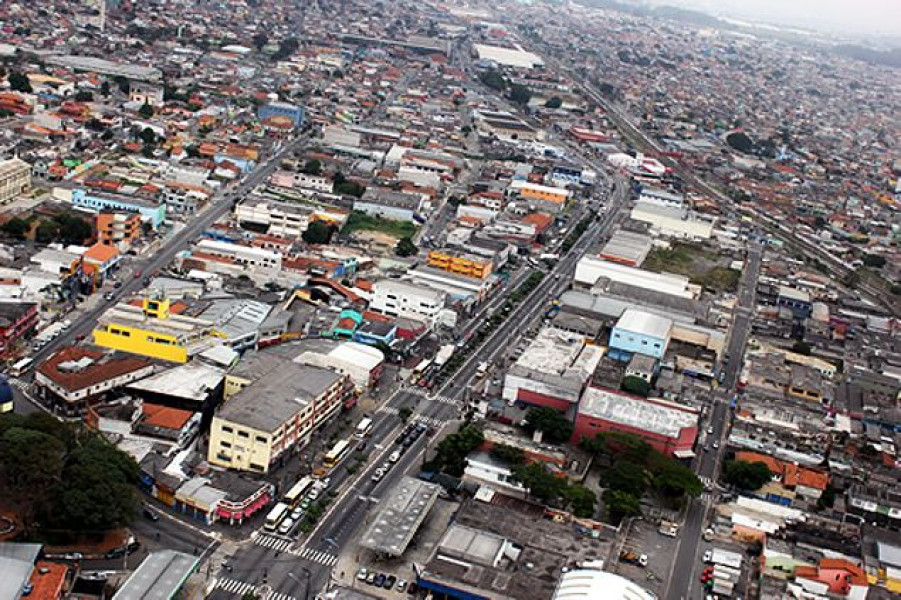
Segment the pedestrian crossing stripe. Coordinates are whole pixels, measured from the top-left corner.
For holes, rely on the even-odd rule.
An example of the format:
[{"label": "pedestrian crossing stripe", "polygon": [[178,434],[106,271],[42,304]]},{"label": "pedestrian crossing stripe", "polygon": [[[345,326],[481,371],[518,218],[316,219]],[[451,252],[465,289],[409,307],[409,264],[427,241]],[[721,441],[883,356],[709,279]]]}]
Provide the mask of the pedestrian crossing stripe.
[{"label": "pedestrian crossing stripe", "polygon": [[338,561],[338,557],[327,552],[320,551],[305,547],[299,550],[292,551],[292,554],[306,560],[320,564],[327,567],[333,567]]},{"label": "pedestrian crossing stripe", "polygon": [[274,591],[267,595],[266,600],[296,600],[294,596],[290,596],[290,595],[277,592]]},{"label": "pedestrian crossing stripe", "polygon": [[248,593],[254,593],[258,590],[255,585],[241,581],[227,578],[224,578],[217,581],[215,588],[237,595],[242,596]]},{"label": "pedestrian crossing stripe", "polygon": [[444,395],[431,395],[426,389],[417,387],[407,391],[412,394],[421,396],[430,400],[437,402],[452,405],[456,405],[460,403],[456,400]]},{"label": "pedestrian crossing stripe", "polygon": [[277,551],[284,551],[293,543],[289,540],[283,539],[264,534],[254,540],[255,544],[263,547],[270,548]]},{"label": "pedestrian crossing stripe", "polygon": [[[415,422],[421,422],[427,425],[438,427],[441,427],[447,422],[440,419],[419,414],[415,414],[410,418]],[[397,407],[381,407],[378,411],[388,414],[392,414],[396,415],[399,412]]]}]

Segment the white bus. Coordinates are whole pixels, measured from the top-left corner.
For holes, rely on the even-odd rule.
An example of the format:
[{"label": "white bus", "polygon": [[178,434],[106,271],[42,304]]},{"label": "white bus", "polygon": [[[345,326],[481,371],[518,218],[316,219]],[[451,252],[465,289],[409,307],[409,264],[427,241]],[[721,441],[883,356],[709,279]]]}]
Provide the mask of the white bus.
[{"label": "white bus", "polygon": [[296,507],[312,488],[314,483],[313,479],[309,477],[303,477],[286,493],[283,499],[283,502],[292,508]]},{"label": "white bus", "polygon": [[324,456],[323,462],[323,466],[328,469],[333,468],[343,460],[349,452],[351,447],[349,440],[341,440],[335,444],[331,450]]},{"label": "white bus", "polygon": [[33,365],[33,358],[22,358],[22,359],[13,364],[10,368],[10,376],[17,377],[27,372]]},{"label": "white bus", "polygon": [[264,526],[267,531],[275,531],[281,522],[289,513],[291,509],[287,504],[280,502],[274,506],[268,514]]},{"label": "white bus", "polygon": [[370,417],[366,417],[361,420],[357,426],[355,431],[355,435],[358,439],[362,439],[370,435],[372,431],[373,427],[373,421]]}]

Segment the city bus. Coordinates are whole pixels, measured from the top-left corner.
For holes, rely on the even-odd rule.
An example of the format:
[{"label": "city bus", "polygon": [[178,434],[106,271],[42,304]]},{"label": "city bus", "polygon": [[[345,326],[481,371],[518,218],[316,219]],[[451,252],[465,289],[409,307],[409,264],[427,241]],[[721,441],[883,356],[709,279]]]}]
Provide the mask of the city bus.
[{"label": "city bus", "polygon": [[0,414],[8,413],[14,411],[14,401],[12,391],[9,385],[9,383],[3,375],[0,375],[0,388],[6,388],[6,391],[2,390],[2,396],[0,396]]},{"label": "city bus", "polygon": [[296,507],[312,488],[314,483],[313,479],[309,477],[303,477],[286,493],[283,499],[283,502],[292,508]]},{"label": "city bus", "polygon": [[335,444],[333,448],[324,456],[323,462],[323,466],[329,469],[333,468],[343,460],[350,451],[351,445],[348,440],[341,440]]},{"label": "city bus", "polygon": [[424,374],[428,369],[431,365],[432,361],[431,359],[424,359],[415,367],[413,371],[413,375],[418,377]]},{"label": "city bus", "polygon": [[366,437],[371,434],[373,427],[373,420],[368,417],[364,417],[357,426],[355,431],[355,435],[358,439],[362,439]]},{"label": "city bus", "polygon": [[33,363],[33,358],[22,358],[22,359],[13,364],[10,368],[10,375],[14,377],[18,377],[26,372],[32,367]]},{"label": "city bus", "polygon": [[267,531],[275,531],[279,525],[290,512],[290,508],[287,504],[280,502],[274,506],[268,514],[264,526]]}]

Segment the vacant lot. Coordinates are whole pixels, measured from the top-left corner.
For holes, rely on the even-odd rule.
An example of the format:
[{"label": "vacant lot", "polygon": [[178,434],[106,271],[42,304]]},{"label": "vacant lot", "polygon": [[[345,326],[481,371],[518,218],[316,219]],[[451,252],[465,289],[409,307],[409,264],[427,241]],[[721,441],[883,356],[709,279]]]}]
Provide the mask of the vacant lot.
[{"label": "vacant lot", "polygon": [[732,292],[736,289],[741,273],[727,267],[730,259],[721,257],[713,251],[700,246],[682,243],[676,243],[669,249],[656,249],[649,254],[643,265],[646,269],[656,272],[669,272],[688,276],[692,282],[715,290],[719,292]]},{"label": "vacant lot", "polygon": [[345,225],[342,230],[343,234],[348,235],[358,231],[373,231],[383,233],[399,239],[405,237],[412,237],[417,231],[417,227],[413,222],[385,219],[371,216],[358,211],[353,211],[350,215]]}]

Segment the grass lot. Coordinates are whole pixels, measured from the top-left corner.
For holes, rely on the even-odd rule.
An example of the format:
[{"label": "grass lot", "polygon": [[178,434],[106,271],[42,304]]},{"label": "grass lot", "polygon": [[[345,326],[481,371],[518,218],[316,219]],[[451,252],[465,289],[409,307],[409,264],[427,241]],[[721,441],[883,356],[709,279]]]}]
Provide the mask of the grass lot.
[{"label": "grass lot", "polygon": [[414,223],[407,221],[401,221],[374,217],[358,211],[353,211],[350,215],[345,225],[342,230],[342,234],[350,234],[357,231],[374,231],[383,233],[397,238],[412,237],[417,231],[418,227]]},{"label": "grass lot", "polygon": [[656,272],[668,272],[688,276],[693,283],[722,292],[732,292],[736,290],[740,277],[740,272],[730,269],[726,266],[726,260],[721,259],[715,252],[693,245],[681,243],[676,243],[669,249],[655,249],[648,256],[643,265],[644,268]]}]

